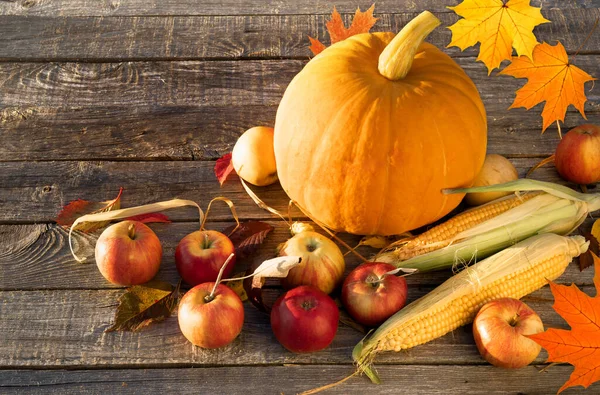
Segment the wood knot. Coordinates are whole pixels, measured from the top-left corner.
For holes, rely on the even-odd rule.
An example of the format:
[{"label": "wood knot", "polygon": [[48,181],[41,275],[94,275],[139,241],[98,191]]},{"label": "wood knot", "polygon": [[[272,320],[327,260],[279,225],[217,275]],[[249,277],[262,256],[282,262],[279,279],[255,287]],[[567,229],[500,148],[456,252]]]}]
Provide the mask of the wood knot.
[{"label": "wood knot", "polygon": [[24,8],[28,9],[33,7],[37,5],[37,0],[24,0],[21,5]]},{"label": "wood knot", "polygon": [[52,191],[52,187],[50,186],[44,186],[42,189],[42,190],[44,193],[48,193]]}]

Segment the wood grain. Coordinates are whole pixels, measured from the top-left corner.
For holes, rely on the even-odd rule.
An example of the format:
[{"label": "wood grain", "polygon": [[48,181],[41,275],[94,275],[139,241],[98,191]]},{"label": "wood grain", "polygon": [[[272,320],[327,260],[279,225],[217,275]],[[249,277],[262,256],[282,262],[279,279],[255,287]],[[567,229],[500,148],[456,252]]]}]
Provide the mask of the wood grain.
[{"label": "wood grain", "polygon": [[[332,344],[322,352],[307,354],[293,354],[284,349],[277,341],[271,331],[268,316],[260,312],[249,303],[245,303],[245,322],[241,335],[228,346],[214,350],[199,349],[188,343],[179,330],[176,315],[137,333],[119,332],[103,333],[112,323],[116,302],[123,290],[53,290],[49,291],[0,291],[0,339],[0,368],[21,367],[84,367],[89,368],[114,367],[225,366],[245,365],[302,364],[350,364],[352,348],[365,335],[346,326],[340,326]],[[424,345],[401,353],[389,352],[380,354],[375,362],[380,365],[389,364],[483,364],[473,340],[470,326],[466,326]],[[552,296],[547,286],[522,299],[537,312],[547,327],[568,328],[562,318],[552,310]],[[409,292],[410,301],[431,289],[412,288]],[[542,351],[535,363],[543,363],[547,355]],[[587,285],[581,289],[591,295],[595,289]],[[272,300],[279,292],[273,291]]]},{"label": "wood grain", "polygon": [[[329,44],[329,38],[325,28],[328,17],[324,15],[258,15],[254,16],[244,16],[102,17],[74,17],[0,16],[0,60],[7,61],[42,60],[78,61],[103,60],[120,61],[142,59],[222,59],[291,58],[306,59],[312,55],[308,48],[308,36],[316,37]],[[566,10],[552,9],[544,10],[544,16],[553,22],[537,27],[535,33],[540,42],[552,42],[559,40],[571,54],[575,53],[593,27],[595,19],[600,16],[600,8]],[[449,55],[457,57],[476,56],[479,48],[471,48],[462,52],[456,47],[446,48],[451,40],[451,31],[445,28],[438,28],[428,37],[428,41],[445,50]],[[372,31],[398,31],[419,13],[378,13],[379,20]],[[580,53],[600,52],[600,39],[593,34]],[[443,26],[450,26],[460,18],[453,13],[438,14]],[[344,14],[344,19],[348,25],[353,14]]]},{"label": "wood grain", "polygon": [[[287,366],[165,369],[67,371],[63,370],[12,370],[0,371],[0,388],[4,394],[86,393],[105,394],[175,393],[180,394],[196,394],[200,392],[214,394],[246,394],[251,387],[253,393],[273,395],[298,393],[337,381],[352,373],[351,366],[312,365],[287,365]],[[329,390],[325,394],[357,394],[368,392],[391,395],[410,389],[410,394],[438,395],[455,394],[503,395],[508,394],[554,394],[569,377],[573,367],[557,365],[541,373],[542,366],[530,366],[517,370],[498,369],[491,366],[378,366],[378,372],[382,379],[382,385],[372,385],[365,376],[357,377]],[[581,393],[581,388],[566,390],[565,394]],[[592,393],[597,390],[598,384],[591,386],[587,392]]]},{"label": "wood grain", "polygon": [[[0,104],[0,160],[133,159],[214,159],[231,150],[238,137],[245,129],[258,124],[273,125],[277,106],[289,81],[305,65],[303,60],[264,61],[196,61],[174,62],[76,63],[0,63],[0,84],[3,98]],[[488,77],[484,67],[472,58],[457,59],[478,86],[488,114],[490,151],[515,156],[543,156],[553,152],[557,139],[553,125],[544,136],[540,136],[541,126],[540,106],[528,111],[523,109],[507,110],[514,97],[514,93],[524,82],[510,77]],[[585,108],[590,122],[600,123],[600,98],[596,88],[587,92],[588,98]],[[578,55],[577,63],[593,75],[600,75],[600,65],[592,55]],[[567,115],[565,128],[577,125],[583,118],[572,109]]]},{"label": "wood grain", "polygon": [[[364,10],[372,4],[372,0],[337,0],[333,1],[307,0],[286,1],[280,0],[222,0],[217,3],[210,0],[167,0],[152,2],[141,0],[10,0],[0,2],[0,15],[79,16],[106,16],[125,15],[129,16],[150,15],[154,16],[169,15],[208,15],[299,14],[330,14],[334,5],[340,12],[353,13],[358,6]],[[386,13],[404,11],[421,11],[426,9],[434,12],[445,13],[450,11],[445,7],[458,4],[459,0],[453,0],[442,2],[435,0],[381,0],[376,2],[376,13]],[[598,0],[532,0],[532,4],[536,6],[542,6],[545,11],[556,8],[565,9],[599,8],[600,4]]]},{"label": "wood grain", "polygon": [[[39,224],[37,225],[0,225],[0,290],[86,289],[97,289],[120,288],[107,282],[97,270],[93,254],[96,241],[100,231],[93,234],[76,233],[73,242],[77,256],[89,258],[86,264],[79,264],[72,257],[68,244],[68,235],[65,230],[55,224]],[[198,229],[196,221],[187,223],[149,224],[160,238],[163,248],[163,258],[157,278],[175,284],[180,278],[175,267],[174,254],[176,246],[184,236]],[[234,273],[244,272],[252,262],[259,262],[274,257],[277,246],[290,237],[289,229],[283,221],[268,221],[274,228],[256,254],[252,257],[236,263]],[[426,289],[440,284],[451,275],[450,270],[406,277],[411,289]],[[557,281],[565,284],[592,285],[594,272],[592,268],[581,273],[576,260]],[[349,253],[346,257],[346,275],[360,263],[360,259]],[[221,231],[234,223],[228,222],[213,222],[207,224],[206,228]],[[359,236],[340,234],[342,240],[353,247],[360,240]],[[357,250],[366,257],[370,257],[378,251],[368,247],[361,247]],[[589,219],[582,228],[589,231],[593,221]],[[271,285],[278,286],[278,281],[274,280]],[[345,248],[341,247],[342,251],[346,252]]]},{"label": "wood grain", "polygon": [[[277,109],[275,105],[263,106],[259,105],[205,106],[116,107],[100,106],[91,108],[71,107],[23,107],[0,110],[0,145],[0,161],[45,160],[216,160],[225,153],[231,151],[238,137],[247,129],[256,125],[273,126]],[[489,99],[488,104],[488,151],[512,157],[518,156],[545,157],[553,153],[559,140],[555,124],[542,136],[540,111],[536,108],[528,112],[523,109],[508,110],[502,105],[496,105]],[[566,131],[584,121],[578,113],[570,110],[562,130]],[[597,101],[588,104],[587,116],[590,122],[600,123],[600,112],[594,111]]]},{"label": "wood grain", "polygon": [[[237,176],[233,176],[220,188],[213,171],[214,162],[192,161],[118,162],[0,162],[0,223],[52,222],[65,204],[77,199],[102,201],[114,198],[121,186],[125,188],[122,199],[122,207],[130,207],[175,198],[192,199],[204,207],[216,196],[226,196],[235,203],[239,215],[241,219],[260,218],[280,219],[258,208],[242,187]],[[254,188],[259,197],[267,204],[286,213],[289,199],[277,182],[271,186]],[[180,221],[197,221],[197,209],[180,208],[166,212],[172,219]],[[232,220],[229,208],[223,204],[215,206],[210,215],[210,221]],[[513,162],[522,177],[537,162],[539,158],[514,158]],[[551,165],[535,172],[535,178],[564,183]]]},{"label": "wood grain", "polygon": [[[104,105],[133,107],[160,106],[193,106],[278,105],[285,89],[291,80],[304,66],[305,62],[298,60],[250,60],[246,61],[191,61],[157,62],[89,63],[0,63],[0,85],[3,91],[2,109],[14,107],[96,107]],[[488,106],[496,106],[489,109],[493,116],[503,115],[492,111],[501,108],[506,109],[514,99],[514,91],[525,82],[508,76],[488,77],[485,67],[471,58],[458,58],[457,62],[477,85],[484,103]],[[597,61],[597,56],[580,54],[577,58],[577,64],[592,75],[600,75],[600,65]],[[600,95],[594,89],[587,92],[586,111],[599,110]]]}]

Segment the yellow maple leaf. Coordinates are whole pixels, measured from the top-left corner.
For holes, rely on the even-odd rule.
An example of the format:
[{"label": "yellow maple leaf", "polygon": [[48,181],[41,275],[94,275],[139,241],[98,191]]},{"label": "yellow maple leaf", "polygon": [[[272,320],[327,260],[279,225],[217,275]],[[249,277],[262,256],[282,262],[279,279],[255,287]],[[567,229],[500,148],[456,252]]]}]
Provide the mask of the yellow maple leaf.
[{"label": "yellow maple leaf", "polygon": [[516,97],[510,108],[524,107],[529,109],[538,104],[545,101],[544,108],[542,112],[543,124],[542,134],[549,125],[558,120],[563,121],[569,105],[573,104],[585,119],[584,104],[587,100],[584,91],[584,84],[595,79],[579,68],[569,63],[568,56],[563,45],[559,42],[554,46],[544,43],[537,46],[534,50],[532,59],[523,56],[513,57],[512,62],[498,74],[510,75],[516,78],[527,78],[528,82],[516,92]]},{"label": "yellow maple leaf", "polygon": [[600,243],[600,219],[595,221],[591,230],[591,234],[596,238],[599,243]]},{"label": "yellow maple leaf", "polygon": [[500,66],[501,62],[511,58],[513,47],[519,56],[523,55],[531,58],[533,50],[538,43],[533,31],[534,27],[541,24],[550,22],[542,16],[540,8],[530,6],[530,0],[510,0],[505,3],[501,0],[465,0],[458,5],[450,8],[458,15],[464,18],[448,28],[452,31],[452,41],[448,46],[456,46],[463,50],[480,42],[480,51],[477,59],[483,62],[488,67],[488,75],[494,69]]}]

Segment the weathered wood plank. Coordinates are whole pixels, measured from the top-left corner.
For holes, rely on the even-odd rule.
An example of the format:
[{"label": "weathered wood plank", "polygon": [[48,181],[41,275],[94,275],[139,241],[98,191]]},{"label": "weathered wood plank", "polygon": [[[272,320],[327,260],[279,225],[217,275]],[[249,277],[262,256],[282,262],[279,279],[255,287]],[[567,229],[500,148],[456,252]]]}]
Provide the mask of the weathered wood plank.
[{"label": "weathered wood plank", "polygon": [[[340,326],[332,345],[321,352],[308,354],[293,354],[284,349],[276,340],[270,328],[269,317],[246,302],[244,327],[239,337],[229,346],[215,350],[205,350],[193,347],[180,333],[176,317],[172,317],[161,323],[153,325],[138,333],[103,333],[112,323],[116,301],[123,290],[54,290],[50,291],[0,291],[0,349],[0,367],[104,367],[166,367],[175,365],[200,366],[264,365],[296,363],[307,364],[350,364],[352,348],[365,335],[346,326]],[[470,326],[466,326],[432,342],[401,353],[390,352],[379,354],[377,364],[485,364],[474,344]],[[547,286],[522,299],[539,314],[546,326],[567,328],[566,323],[552,309],[552,294]],[[409,295],[410,301],[431,289],[412,289]],[[542,351],[535,363],[543,363],[547,355]],[[594,291],[593,287],[586,286],[581,289],[591,295]]]},{"label": "weathered wood plank", "polygon": [[[3,100],[0,104],[0,160],[131,159],[213,159],[230,150],[243,130],[257,124],[273,125],[277,106],[287,84],[305,63],[297,60],[271,61],[179,62],[73,63],[10,63],[0,64],[0,82]],[[539,106],[528,112],[523,109],[507,110],[514,97],[514,93],[524,82],[508,77],[488,77],[484,67],[472,58],[457,59],[477,85],[488,112],[490,151],[511,155],[546,155],[554,150],[557,138],[552,129],[541,137],[541,119]],[[595,89],[589,92],[586,110],[590,122],[599,122],[600,98]],[[595,56],[580,55],[577,63],[593,75],[600,75],[600,64]],[[572,109],[566,117],[566,128],[582,122],[581,116]]]},{"label": "weathered wood plank", "polygon": [[[176,198],[195,200],[205,208],[211,199],[218,196],[226,196],[235,202],[237,211],[241,218],[269,218],[270,214],[259,209],[246,193],[239,182],[236,176],[232,176],[220,189],[213,170],[215,162],[187,161],[171,162],[166,161],[150,162],[0,162],[0,222],[26,221],[39,222],[53,220],[64,205],[79,198],[96,201],[101,201],[114,198],[122,185],[125,189],[122,199],[122,207],[128,207]],[[256,189],[264,201],[280,209],[287,206],[288,199],[278,183],[270,186]],[[198,212],[195,208],[180,208],[167,212],[172,219],[193,221],[197,220]],[[211,220],[228,220],[232,218],[228,207],[223,204],[214,206],[210,215]]]},{"label": "weathered wood plank", "polygon": [[[224,0],[217,3],[210,0],[195,1],[191,0],[166,0],[154,2],[149,2],[141,0],[37,0],[8,0],[0,3],[0,15],[77,16],[108,16],[124,15],[128,16],[151,15],[223,15],[284,14],[330,14],[334,4],[340,12],[351,13],[359,6],[363,10],[367,8],[372,4],[372,0],[341,0],[331,1],[309,0],[286,1],[278,0],[263,1],[259,0]],[[376,2],[376,12],[383,13],[406,11],[418,12],[426,9],[434,12],[449,12],[446,6],[458,4],[458,0],[441,2],[437,0],[382,0]],[[532,4],[536,6],[542,6],[545,11],[555,8],[569,9],[580,8],[598,8],[600,4],[599,0],[533,0]]]},{"label": "weathered wood plank", "polygon": [[[239,135],[245,130],[256,125],[273,126],[277,107],[273,105],[237,105],[212,107],[206,106],[189,107],[185,106],[137,107],[62,108],[32,107],[8,108],[0,112],[0,161],[45,160],[215,160],[232,149]],[[507,110],[504,105],[496,105],[491,98],[488,102],[488,151],[511,156],[546,156],[553,153],[560,138],[552,125],[546,134],[541,135],[541,117],[537,108],[528,112],[523,109]],[[584,121],[578,113],[569,111],[563,128],[564,132]],[[593,111],[597,103],[593,101],[587,114],[589,122],[600,123],[600,112]]]},{"label": "weathered wood plank", "polygon": [[[82,289],[95,289],[120,288],[107,282],[100,274],[96,267],[93,255],[95,243],[100,232],[91,235],[85,234],[76,234],[74,238],[74,248],[79,257],[88,257],[88,264],[78,264],[72,257],[69,249],[67,232],[57,225],[51,224],[40,224],[36,225],[0,225],[0,290]],[[163,248],[162,264],[157,278],[175,284],[179,279],[174,260],[174,251],[179,241],[187,234],[197,230],[198,226],[197,222],[187,223],[151,224],[161,241]],[[287,225],[281,221],[268,221],[275,227],[255,256],[246,261],[237,263],[233,273],[243,272],[253,260],[260,261],[271,258],[275,255],[276,247],[290,237]],[[411,289],[425,287],[436,286],[449,278],[450,270],[406,277]],[[593,269],[580,272],[576,262],[573,262],[557,282],[568,284],[589,285],[593,284]],[[352,254],[347,254],[346,259],[346,274],[359,264],[359,259]],[[339,235],[348,245],[356,245],[361,237],[345,234]],[[221,231],[233,223],[208,223],[207,228]],[[367,258],[378,251],[367,247],[361,247],[357,250]],[[584,224],[583,228],[589,231],[592,223],[591,219]],[[273,285],[278,285],[278,281],[273,281]]]},{"label": "weathered wood plank", "polygon": [[[277,107],[273,105],[192,106],[168,106],[118,107],[102,105],[96,108],[73,108],[23,107],[0,110],[0,160],[6,161],[35,160],[96,160],[109,159],[168,160],[216,160],[226,152],[231,151],[236,140],[244,130],[256,125],[273,126]],[[539,142],[536,151],[548,152],[555,134],[546,135],[544,139],[540,138],[539,130],[534,130],[532,134]]]},{"label": "weathered wood plank", "polygon": [[[208,368],[198,369],[191,368],[173,369],[115,370],[73,370],[8,370],[0,371],[0,389],[7,394],[83,393],[114,394],[169,393],[188,394],[207,393],[246,394],[251,387],[253,393],[268,394],[299,393],[340,380],[352,372],[350,366],[300,365],[289,366]],[[327,394],[349,394],[369,392],[392,395],[401,392],[430,395],[455,394],[478,394],[485,395],[516,394],[554,394],[568,378],[572,370],[570,366],[555,366],[540,374],[541,366],[530,366],[517,370],[498,369],[490,366],[379,366],[378,371],[382,379],[382,384],[376,387],[364,377],[357,377],[327,391]],[[577,388],[565,391],[566,395],[582,392]],[[591,393],[597,390],[597,384],[588,389]]]},{"label": "weathered wood plank", "polygon": [[[68,162],[0,162],[0,223],[52,222],[64,204],[79,198],[101,202],[115,197],[120,186],[126,188],[122,198],[122,208],[176,198],[192,199],[205,207],[212,198],[225,195],[234,202],[241,219],[258,218],[279,218],[258,208],[234,176],[220,188],[213,171],[214,162],[192,161],[118,162]],[[288,199],[278,183],[267,187],[253,189],[268,205],[287,213]],[[168,213],[174,220],[197,221],[197,209],[180,208]],[[562,182],[554,168],[550,166],[536,171],[535,178],[549,181]],[[513,162],[522,176],[537,162],[539,158],[514,158]],[[211,221],[231,220],[229,209],[224,205],[217,205],[210,213]]]},{"label": "weathered wood plank", "polygon": [[[0,60],[8,61],[39,60],[100,60],[162,59],[287,58],[307,58],[312,55],[308,48],[308,35],[319,38],[325,42],[330,42],[324,26],[329,17],[322,15],[259,15],[255,16],[194,16],[156,17],[72,17],[0,16]],[[544,11],[545,17],[553,22],[535,28],[539,42],[560,40],[567,50],[573,53],[580,47],[600,14],[600,8],[563,10],[553,9]],[[372,31],[398,31],[418,13],[408,13],[378,14],[380,19]],[[438,28],[428,37],[428,41],[443,49],[452,41],[450,29]],[[600,52],[600,38],[592,36],[580,53]],[[463,52],[456,47],[444,49],[452,56],[477,56],[478,49],[470,48]],[[443,26],[448,26],[458,21],[458,16],[453,13],[438,14]],[[345,19],[348,24],[352,16],[346,13]]]},{"label": "weathered wood plank", "polygon": [[[306,62],[298,60],[250,60],[246,61],[192,61],[158,62],[86,63],[0,63],[0,81],[3,92],[2,108],[21,107],[102,107],[109,103],[113,106],[137,107],[152,106],[197,106],[278,105],[285,89],[291,80],[302,68]],[[506,109],[514,99],[514,91],[525,82],[506,76],[488,77],[485,67],[473,58],[460,58],[456,60],[476,84],[486,105]],[[595,55],[579,55],[576,63],[591,75],[600,75],[600,64]],[[593,90],[586,93],[590,102],[586,104],[586,111],[599,110],[600,95]]]}]

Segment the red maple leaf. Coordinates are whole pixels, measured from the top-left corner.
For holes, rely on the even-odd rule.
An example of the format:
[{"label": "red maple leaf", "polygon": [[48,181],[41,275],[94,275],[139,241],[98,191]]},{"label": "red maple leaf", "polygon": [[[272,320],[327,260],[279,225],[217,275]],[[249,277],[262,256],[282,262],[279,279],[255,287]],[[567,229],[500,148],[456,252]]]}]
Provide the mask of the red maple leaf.
[{"label": "red maple leaf", "polygon": [[217,160],[214,168],[215,174],[221,186],[222,186],[230,174],[235,172],[233,166],[231,159],[232,155],[231,153],[227,153]]},{"label": "red maple leaf", "polygon": [[[69,227],[74,223],[76,219],[84,215],[110,211],[120,209],[120,199],[124,188],[120,188],[118,195],[115,199],[102,202],[96,202],[79,199],[71,202],[62,208],[56,219],[57,224],[65,227]],[[84,232],[91,232],[105,226],[110,222],[84,222],[77,226],[77,230]]]}]

